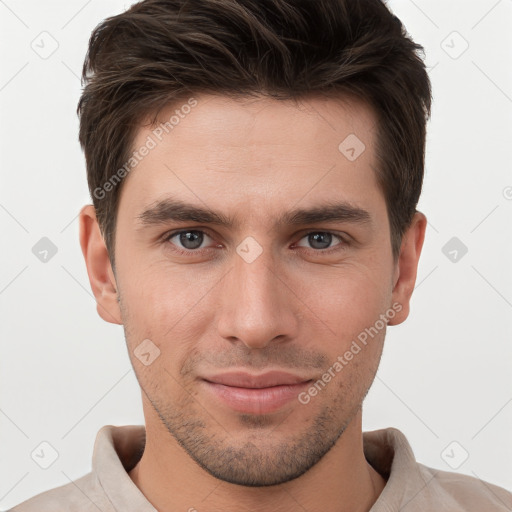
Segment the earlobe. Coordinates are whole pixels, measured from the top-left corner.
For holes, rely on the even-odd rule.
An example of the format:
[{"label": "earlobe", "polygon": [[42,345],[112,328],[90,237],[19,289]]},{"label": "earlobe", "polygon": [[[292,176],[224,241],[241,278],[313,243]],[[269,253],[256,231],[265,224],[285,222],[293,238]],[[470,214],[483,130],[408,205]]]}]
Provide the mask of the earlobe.
[{"label": "earlobe", "polygon": [[92,291],[96,299],[98,313],[102,319],[108,322],[122,325],[119,304],[117,300],[117,288],[107,249],[102,236],[96,216],[95,210],[93,205],[86,205],[81,209],[79,214],[80,244],[85,261]]},{"label": "earlobe", "polygon": [[425,235],[427,220],[424,214],[420,212],[416,212],[407,231],[403,235],[401,248],[399,258],[397,264],[397,275],[394,287],[392,293],[392,304],[397,303],[401,305],[401,310],[394,318],[389,321],[388,325],[397,325],[403,322],[408,317],[410,308],[410,299],[414,290],[417,274],[417,270]]}]

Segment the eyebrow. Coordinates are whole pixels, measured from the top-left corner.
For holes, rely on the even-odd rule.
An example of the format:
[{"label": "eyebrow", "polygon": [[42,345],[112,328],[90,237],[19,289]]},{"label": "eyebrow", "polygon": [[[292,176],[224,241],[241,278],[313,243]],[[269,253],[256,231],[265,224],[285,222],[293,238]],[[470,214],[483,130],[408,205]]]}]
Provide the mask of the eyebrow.
[{"label": "eyebrow", "polygon": [[[216,212],[204,207],[193,205],[174,198],[167,198],[153,203],[136,217],[142,226],[151,226],[163,224],[173,221],[178,222],[193,222],[216,225],[232,228],[240,225],[233,217],[227,216],[220,212]],[[331,202],[308,208],[297,208],[279,215],[275,221],[274,226],[312,224],[330,222],[345,222],[363,224],[372,224],[371,217],[368,211],[344,201],[339,202]]]}]

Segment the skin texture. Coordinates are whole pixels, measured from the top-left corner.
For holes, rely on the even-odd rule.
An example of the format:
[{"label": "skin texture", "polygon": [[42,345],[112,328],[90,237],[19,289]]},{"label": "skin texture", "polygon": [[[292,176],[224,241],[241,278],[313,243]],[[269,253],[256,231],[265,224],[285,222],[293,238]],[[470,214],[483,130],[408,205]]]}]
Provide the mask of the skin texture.
[{"label": "skin texture", "polygon": [[[282,370],[316,382],[351,347],[353,340],[396,305],[388,325],[400,324],[407,318],[426,226],[426,217],[418,211],[405,235],[398,261],[393,261],[386,204],[375,177],[375,118],[368,106],[352,98],[308,98],[299,103],[262,98],[237,100],[211,95],[197,95],[197,104],[143,159],[124,180],[119,206],[115,245],[116,269],[113,273],[92,205],[85,206],[80,212],[80,240],[99,315],[106,321],[124,325],[128,351],[141,388],[147,435],[145,452],[129,476],[160,512],[195,509],[213,511],[292,511],[302,507],[309,511],[369,511],[386,482],[364,459],[362,437],[362,403],[378,369],[386,330],[385,324],[307,404],[294,399],[272,413],[240,413],[213,397],[201,379],[214,373],[237,370],[259,375],[269,370]],[[139,215],[157,201],[170,197],[224,214],[236,220],[231,227],[188,221],[169,221],[146,226]],[[369,213],[369,222],[332,221],[297,225],[275,224],[280,215],[292,209],[319,206],[342,200]],[[355,134],[366,145],[362,155],[350,162],[337,147],[350,134]],[[134,352],[145,339],[161,352],[149,365],[142,364]],[[257,241],[248,250],[262,252],[250,263],[236,249],[249,237]],[[171,235],[180,229],[204,233],[195,244]],[[139,131],[133,147],[141,147],[154,129],[144,125]],[[307,234],[327,233],[322,246]],[[161,115],[168,120],[176,106]]]}]

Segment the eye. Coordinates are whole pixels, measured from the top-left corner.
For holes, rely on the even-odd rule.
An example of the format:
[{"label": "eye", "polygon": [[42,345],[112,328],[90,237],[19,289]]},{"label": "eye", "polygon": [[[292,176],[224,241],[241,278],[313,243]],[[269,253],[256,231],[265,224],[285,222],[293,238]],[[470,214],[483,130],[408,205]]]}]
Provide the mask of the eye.
[{"label": "eye", "polygon": [[[222,248],[221,244],[215,244],[213,238],[204,231],[197,229],[184,229],[172,232],[164,236],[163,241],[171,244],[173,250],[179,254],[186,255],[198,254],[215,247]],[[340,235],[327,231],[312,231],[305,234],[295,246],[310,248],[317,253],[336,251],[345,249],[349,244],[348,240]]]},{"label": "eye", "polygon": [[[206,247],[201,247],[205,239],[211,239],[204,231],[198,230],[184,230],[171,233],[165,237],[165,241],[170,242],[177,247],[178,252],[196,251],[199,249],[203,249]],[[173,239],[177,239],[174,242]]]},{"label": "eye", "polygon": [[[310,247],[316,250],[324,250],[333,248],[338,246],[347,244],[346,240],[339,235],[330,232],[318,231],[313,231],[306,234],[301,240],[306,240],[306,242],[310,244]],[[339,242],[331,246],[332,242],[337,240]],[[305,246],[299,242],[296,246]]]}]

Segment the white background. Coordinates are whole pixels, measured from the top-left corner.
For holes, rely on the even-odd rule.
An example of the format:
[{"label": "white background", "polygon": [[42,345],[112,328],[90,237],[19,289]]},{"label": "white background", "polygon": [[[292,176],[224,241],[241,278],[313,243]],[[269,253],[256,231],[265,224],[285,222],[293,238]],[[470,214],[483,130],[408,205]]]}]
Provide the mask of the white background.
[{"label": "white background", "polygon": [[[419,208],[428,216],[429,224],[410,316],[405,324],[389,329],[380,370],[365,403],[364,431],[395,426],[407,436],[420,463],[447,471],[468,452],[469,456],[456,470],[512,490],[512,342],[512,245],[511,241],[512,199],[511,145],[512,135],[512,0],[449,1],[397,0],[388,3],[417,42],[424,45],[434,91],[433,111],[428,133],[425,184]],[[78,124],[75,110],[81,89],[79,78],[90,32],[103,18],[124,11],[131,3],[113,0],[65,1],[0,0],[1,65],[0,70],[0,163],[1,167],[0,212],[2,243],[0,274],[1,347],[0,360],[0,508],[7,509],[37,493],[67,483],[90,471],[94,439],[101,425],[143,424],[140,391],[126,351],[122,327],[104,323],[97,315],[79,245],[77,215],[81,206],[89,201],[84,160],[77,140]],[[29,456],[45,440],[58,451],[58,460],[44,471]],[[45,264],[35,257],[31,248],[44,236],[57,245],[58,253]],[[468,253],[454,263],[441,250],[455,236],[468,248]],[[52,43],[45,31],[59,43],[55,52],[44,60],[31,48],[32,41],[45,36],[47,49]],[[441,455],[454,440],[448,451],[452,459]]]}]

